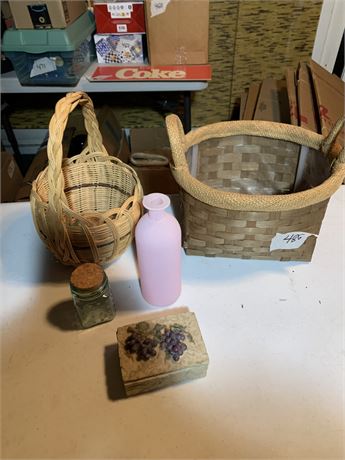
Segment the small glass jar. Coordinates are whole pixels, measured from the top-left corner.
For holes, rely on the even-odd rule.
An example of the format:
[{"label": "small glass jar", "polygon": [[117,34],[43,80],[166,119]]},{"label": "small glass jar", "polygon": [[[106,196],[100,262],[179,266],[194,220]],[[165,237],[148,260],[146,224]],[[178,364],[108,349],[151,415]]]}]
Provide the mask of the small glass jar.
[{"label": "small glass jar", "polygon": [[70,280],[70,287],[75,308],[83,328],[88,328],[106,322],[111,321],[115,315],[115,311],[112,294],[106,274],[100,266],[94,263],[84,263],[76,268],[72,273]]}]

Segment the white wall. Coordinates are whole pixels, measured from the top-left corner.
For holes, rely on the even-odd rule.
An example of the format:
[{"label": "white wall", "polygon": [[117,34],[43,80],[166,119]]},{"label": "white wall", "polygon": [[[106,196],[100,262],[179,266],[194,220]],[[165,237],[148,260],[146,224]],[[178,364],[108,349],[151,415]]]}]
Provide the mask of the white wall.
[{"label": "white wall", "polygon": [[[313,60],[332,73],[340,45],[345,28],[345,0],[324,0],[322,7],[312,55]],[[344,71],[341,78],[345,81],[345,73]]]}]

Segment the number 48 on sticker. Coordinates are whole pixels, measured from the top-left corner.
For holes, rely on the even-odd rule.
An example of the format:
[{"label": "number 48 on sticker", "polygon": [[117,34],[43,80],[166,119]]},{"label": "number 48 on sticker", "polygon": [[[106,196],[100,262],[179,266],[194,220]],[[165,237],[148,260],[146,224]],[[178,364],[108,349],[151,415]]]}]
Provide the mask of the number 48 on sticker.
[{"label": "number 48 on sticker", "polygon": [[283,240],[287,242],[288,243],[294,243],[294,242],[302,239],[304,234],[302,233],[287,233]]},{"label": "number 48 on sticker", "polygon": [[272,238],[270,247],[270,251],[279,250],[287,250],[296,249],[303,245],[306,240],[311,236],[317,237],[317,235],[305,232],[291,232],[287,233],[278,233]]}]

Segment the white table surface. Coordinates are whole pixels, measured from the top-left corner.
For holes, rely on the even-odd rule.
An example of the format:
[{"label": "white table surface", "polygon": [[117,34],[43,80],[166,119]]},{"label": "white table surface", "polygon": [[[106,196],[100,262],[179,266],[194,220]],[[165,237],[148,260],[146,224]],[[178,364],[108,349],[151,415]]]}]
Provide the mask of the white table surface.
[{"label": "white table surface", "polygon": [[[330,201],[311,263],[260,261],[183,256],[183,291],[177,303],[165,309],[148,306],[141,296],[132,248],[107,268],[117,306],[117,315],[112,322],[84,331],[76,329],[67,281],[71,270],[54,261],[35,233],[28,203],[4,204],[0,206],[1,228],[2,430],[2,458],[58,459],[101,458],[276,458],[344,458],[344,401],[343,396],[344,342],[344,280],[345,190],[343,185]],[[210,359],[208,377],[131,398],[125,398],[121,384],[115,334],[117,327],[135,321],[183,310],[185,306],[196,313]]]}]

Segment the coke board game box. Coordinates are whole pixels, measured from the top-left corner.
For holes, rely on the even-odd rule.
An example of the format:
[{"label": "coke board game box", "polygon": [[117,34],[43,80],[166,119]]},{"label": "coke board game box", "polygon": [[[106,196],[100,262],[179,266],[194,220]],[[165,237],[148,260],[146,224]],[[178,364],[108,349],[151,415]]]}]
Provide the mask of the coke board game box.
[{"label": "coke board game box", "polygon": [[117,2],[94,2],[94,13],[96,22],[97,32],[101,34],[108,33],[145,33],[145,23],[144,6],[143,2]]},{"label": "coke board game box", "polygon": [[97,34],[94,37],[98,63],[103,64],[144,64],[144,52],[143,47],[142,34],[124,34],[126,35],[110,34],[105,35]]}]

